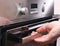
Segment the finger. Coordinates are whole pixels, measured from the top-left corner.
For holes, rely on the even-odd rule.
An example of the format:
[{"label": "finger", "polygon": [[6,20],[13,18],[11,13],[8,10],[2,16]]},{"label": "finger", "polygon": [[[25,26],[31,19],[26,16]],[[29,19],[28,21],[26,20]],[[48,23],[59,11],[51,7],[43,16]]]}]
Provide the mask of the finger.
[{"label": "finger", "polygon": [[32,31],[31,35],[34,35],[38,33],[39,32]]},{"label": "finger", "polygon": [[34,40],[36,38],[41,37],[41,34],[37,33],[39,32],[34,32],[34,30],[31,34],[32,38],[30,38]]},{"label": "finger", "polygon": [[51,26],[49,24],[45,24],[47,25],[42,26],[35,31],[39,32],[43,32],[48,31],[48,33],[51,29]]}]

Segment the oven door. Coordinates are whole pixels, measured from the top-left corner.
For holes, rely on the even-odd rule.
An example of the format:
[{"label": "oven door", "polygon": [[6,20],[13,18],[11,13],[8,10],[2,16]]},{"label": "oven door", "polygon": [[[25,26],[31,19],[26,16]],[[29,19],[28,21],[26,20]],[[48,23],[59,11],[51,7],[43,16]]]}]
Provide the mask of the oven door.
[{"label": "oven door", "polygon": [[[14,27],[11,31],[11,32],[10,32],[11,34],[6,37],[8,37],[7,46],[56,46],[56,42],[50,44],[43,44],[44,45],[38,44],[38,43],[32,41],[31,38],[34,37],[30,35],[32,31],[35,31],[37,27],[37,28],[49,22],[55,21],[54,20],[58,20],[53,18],[52,19],[46,20],[45,21],[40,21],[40,22],[32,23],[32,24],[29,24],[27,26],[26,25],[19,28],[18,28],[15,29]],[[21,32],[17,30],[22,30]],[[26,28],[28,26],[28,28]],[[22,31],[24,31],[24,33]],[[9,32],[6,32],[9,33]],[[36,34],[39,35],[39,34]],[[28,29],[28,28],[30,28]],[[13,34],[11,35],[11,34]],[[26,31],[25,31],[26,30]],[[20,33],[19,32],[20,32]],[[45,33],[44,33],[45,34]],[[11,38],[11,39],[10,39]]]}]

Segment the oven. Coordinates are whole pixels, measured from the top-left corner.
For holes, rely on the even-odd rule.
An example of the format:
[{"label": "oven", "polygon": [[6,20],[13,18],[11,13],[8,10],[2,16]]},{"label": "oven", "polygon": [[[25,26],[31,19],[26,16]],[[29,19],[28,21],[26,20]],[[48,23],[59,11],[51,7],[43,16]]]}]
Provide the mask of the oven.
[{"label": "oven", "polygon": [[[16,0],[12,1],[11,2],[12,6],[11,8],[10,1],[8,1],[9,4],[8,5],[10,9],[8,10],[7,11],[9,11],[8,16],[9,15],[11,16],[7,17],[12,20],[13,22],[14,20],[14,23],[2,26],[0,26],[0,31],[1,29],[0,34],[0,45],[2,46],[42,46],[38,44],[38,45],[34,42],[31,42],[33,41],[29,39],[33,37],[31,35],[32,31],[34,31],[39,27],[45,24],[53,21],[57,21],[59,19],[54,17],[53,18],[54,12],[54,1],[52,0],[47,1],[49,0],[26,0],[20,1],[22,0],[17,1],[19,0],[15,1]],[[56,42],[55,42],[51,44],[43,45],[44,46],[56,46]],[[20,2],[21,4],[24,6],[20,6]],[[43,33],[44,36],[46,33]],[[10,12],[9,10],[11,10]],[[26,14],[25,12],[26,10]]]},{"label": "oven", "polygon": [[[36,44],[37,43],[31,42],[33,41],[29,39],[33,37],[31,35],[32,31],[34,31],[39,27],[45,24],[46,23],[54,21],[57,21],[59,19],[57,18],[51,18],[50,19],[46,19],[46,21],[44,18],[42,22],[41,19],[37,19],[28,21],[15,23],[7,25],[1,26],[0,30],[2,31],[0,32],[1,34],[0,38],[1,37],[0,41],[1,39],[1,44],[0,42],[1,46],[41,46]],[[56,42],[55,42],[51,44],[43,45],[44,46],[56,46]],[[42,34],[45,35],[45,34],[46,33]]]}]

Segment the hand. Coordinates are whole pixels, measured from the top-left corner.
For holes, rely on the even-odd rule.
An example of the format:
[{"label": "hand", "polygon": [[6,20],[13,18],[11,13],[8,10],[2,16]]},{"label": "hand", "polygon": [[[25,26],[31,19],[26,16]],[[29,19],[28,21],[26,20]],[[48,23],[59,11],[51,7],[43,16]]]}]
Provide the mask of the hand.
[{"label": "hand", "polygon": [[[37,29],[36,32],[43,32],[47,31],[49,33],[47,34],[37,38],[34,38],[34,41],[40,43],[50,43],[56,40],[60,35],[60,21],[55,21],[50,23],[49,23]],[[32,32],[32,34],[33,34],[33,33]]]}]

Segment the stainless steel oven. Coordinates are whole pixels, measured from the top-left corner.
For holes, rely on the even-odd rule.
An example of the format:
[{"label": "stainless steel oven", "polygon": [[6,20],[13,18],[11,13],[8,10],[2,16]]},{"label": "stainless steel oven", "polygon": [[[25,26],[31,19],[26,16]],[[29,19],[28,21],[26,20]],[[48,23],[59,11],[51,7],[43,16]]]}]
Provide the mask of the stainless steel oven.
[{"label": "stainless steel oven", "polygon": [[[58,18],[52,18],[47,20],[42,21],[38,21],[41,19],[37,19],[28,21],[15,23],[7,25],[1,26],[1,40],[0,38],[1,42],[1,44],[0,42],[1,46],[35,46],[35,43],[33,42],[29,42],[32,41],[28,39],[31,38],[30,34],[32,33],[30,32],[37,30],[35,29],[41,26],[46,23],[58,20]],[[55,46],[56,43],[52,43],[52,44],[43,45],[46,46],[51,46],[51,45]],[[38,44],[38,46],[39,46],[39,45]]]},{"label": "stainless steel oven", "polygon": [[[18,0],[17,1],[13,1],[11,3],[12,4],[12,7],[10,7],[11,8],[11,11],[9,13],[12,12],[12,14],[8,14],[8,15],[13,15],[13,17],[12,16],[10,16],[11,18],[10,19],[12,19],[14,23],[8,25],[1,26],[1,28],[0,29],[1,31],[0,31],[0,40],[1,42],[0,43],[1,46],[36,46],[36,44],[34,42],[30,42],[31,40],[28,39],[32,37],[30,35],[32,31],[35,31],[37,27],[37,28],[45,24],[45,23],[52,22],[52,21],[55,21],[58,20],[58,18],[53,18],[53,15],[54,15],[54,1],[53,0],[50,0],[48,1],[48,0],[24,0],[24,1],[21,1],[21,0],[18,1]],[[25,7],[28,8],[28,13],[24,14],[23,13],[27,11],[22,12],[20,11],[18,15],[16,10],[18,9],[21,8],[21,7],[17,7],[17,6],[19,6],[20,3],[22,4],[22,9],[24,9]],[[43,46],[56,46],[56,42],[52,43],[52,44],[48,44]],[[13,9],[13,12],[12,12],[12,9]],[[16,6],[16,4],[18,5]],[[7,10],[8,12],[9,10]],[[14,15],[13,13],[15,13]],[[22,16],[21,14],[23,14]],[[12,18],[14,18],[13,20]],[[38,46],[40,46],[39,44]],[[13,2],[15,2],[13,3]],[[15,4],[15,3],[17,3]],[[32,6],[34,6],[32,7]],[[12,8],[12,7],[14,7]],[[20,14],[20,13],[22,13]],[[10,5],[11,6],[11,5]],[[16,8],[17,7],[17,8]],[[14,9],[13,9],[14,8]],[[21,10],[21,9],[20,9]],[[15,13],[16,12],[16,13]]]}]

